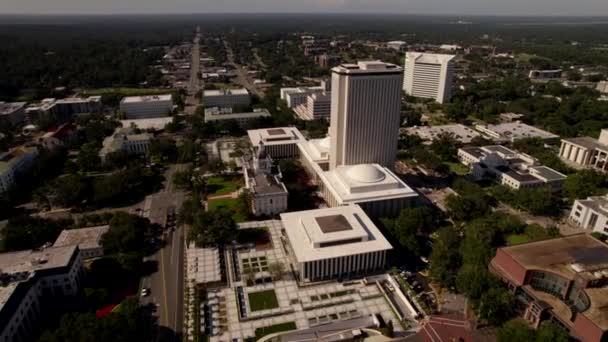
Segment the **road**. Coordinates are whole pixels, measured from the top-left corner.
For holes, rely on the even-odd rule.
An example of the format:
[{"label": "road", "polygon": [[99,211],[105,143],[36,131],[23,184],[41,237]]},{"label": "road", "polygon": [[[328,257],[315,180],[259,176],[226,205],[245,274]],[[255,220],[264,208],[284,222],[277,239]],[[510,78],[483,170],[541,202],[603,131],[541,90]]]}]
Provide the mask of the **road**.
[{"label": "road", "polygon": [[[179,226],[174,229],[168,228],[163,231],[164,244],[153,254],[144,259],[145,265],[151,265],[152,272],[147,276],[143,278],[143,287],[150,289],[150,295],[142,298],[142,305],[150,305],[156,307],[157,327],[156,341],[181,341],[184,307],[183,299],[184,295],[184,228]],[[170,216],[171,212],[177,213],[185,198],[185,193],[175,189],[171,181],[173,173],[186,167],[185,165],[173,165],[165,173],[166,180],[164,190],[146,198],[142,215],[149,218],[151,222],[162,227],[172,226]]]},{"label": "road", "polygon": [[231,49],[226,40],[223,41],[226,51],[226,55],[229,63],[235,68],[235,72],[237,76],[236,82],[240,84],[261,99],[265,96],[263,92],[258,89],[249,79],[247,76],[247,71],[240,65],[235,62],[233,50]]},{"label": "road", "polygon": [[190,79],[188,90],[188,95],[186,101],[185,112],[188,114],[194,114],[197,108],[200,104],[200,100],[196,96],[201,89],[200,70],[200,27],[197,27],[197,31],[193,40],[192,55],[191,65],[190,70],[191,70]]}]

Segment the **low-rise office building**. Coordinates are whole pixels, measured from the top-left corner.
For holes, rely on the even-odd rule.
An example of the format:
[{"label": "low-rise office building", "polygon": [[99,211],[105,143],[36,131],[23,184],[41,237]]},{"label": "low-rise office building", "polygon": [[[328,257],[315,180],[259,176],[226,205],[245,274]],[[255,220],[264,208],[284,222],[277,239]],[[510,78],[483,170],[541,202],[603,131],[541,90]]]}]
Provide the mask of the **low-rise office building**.
[{"label": "low-rise office building", "polygon": [[91,96],[89,97],[73,97],[61,99],[49,98],[43,99],[40,103],[28,106],[25,110],[27,120],[31,123],[34,123],[48,118],[52,118],[62,123],[68,121],[77,115],[98,112],[102,110],[101,96]]},{"label": "low-rise office building", "polygon": [[0,154],[0,193],[5,192],[15,185],[17,176],[28,169],[38,155],[38,149],[34,147],[19,147]]},{"label": "low-rise office building", "polygon": [[0,254],[0,342],[23,342],[30,341],[40,330],[46,317],[57,316],[63,313],[69,302],[79,294],[83,275],[82,260],[78,246],[66,246],[5,253]]},{"label": "low-rise office building", "polygon": [[563,160],[572,165],[589,168],[604,172],[608,169],[608,129],[602,129],[599,139],[595,139],[590,137],[585,137],[565,138],[561,140],[561,143],[559,155]]},{"label": "low-rise office building", "polygon": [[605,341],[608,337],[608,319],[608,286],[608,246],[585,233],[559,238],[498,248],[490,264],[490,271],[506,282],[520,304],[516,306],[523,318],[536,328],[544,321],[551,321],[563,327],[577,340],[585,342]]},{"label": "low-rise office building", "polygon": [[125,97],[120,101],[120,111],[124,113],[126,119],[133,119],[154,118],[168,116],[173,110],[173,98],[171,94],[167,94],[165,95],[135,96]]},{"label": "low-rise office building", "polygon": [[103,235],[109,231],[109,225],[103,225],[105,226],[91,227],[75,229],[63,230],[53,244],[54,247],[78,246],[81,254],[82,259],[88,259],[100,257],[104,255],[103,247],[101,241]]},{"label": "low-rise office building", "polygon": [[518,140],[529,138],[538,138],[543,140],[547,144],[556,144],[559,140],[559,136],[547,131],[526,124],[519,121],[511,122],[498,124],[482,125],[476,125],[475,129],[482,133],[489,138],[497,142],[514,142]]},{"label": "low-rise office building", "polygon": [[25,110],[26,102],[12,102],[8,103],[0,101],[0,121],[4,121],[9,123],[14,126],[21,124],[25,121]]},{"label": "low-rise office building", "polygon": [[153,138],[153,135],[146,133],[136,133],[136,130],[130,127],[124,128],[117,128],[114,134],[104,139],[101,150],[98,152],[102,162],[105,162],[107,156],[112,153],[123,151],[130,154],[139,155],[147,155],[149,150],[150,143]]},{"label": "low-rise office building", "polygon": [[285,233],[285,243],[300,282],[306,283],[334,279],[348,279],[383,270],[386,264],[386,254],[393,248],[367,215],[360,207],[355,205],[280,214]]},{"label": "low-rise office building", "polygon": [[250,95],[246,88],[239,89],[208,90],[203,91],[203,103],[206,108],[213,107],[227,108],[242,107],[249,106],[251,102]]},{"label": "low-rise office building", "polygon": [[499,183],[515,190],[530,188],[547,187],[555,191],[561,190],[566,175],[560,173],[548,167],[542,165],[534,158],[528,155],[512,150],[500,145],[492,145],[481,147],[463,147],[458,150],[458,157],[464,165],[470,166],[473,177],[480,179],[486,177],[490,177],[495,179]]},{"label": "low-rise office building", "polygon": [[288,108],[294,109],[301,105],[307,105],[309,95],[320,93],[323,93],[330,90],[330,83],[324,81],[318,86],[306,87],[302,87],[280,88],[280,95],[282,100],[286,101]]},{"label": "low-rise office building", "polygon": [[449,125],[429,126],[419,126],[409,127],[401,130],[404,132],[411,135],[415,135],[419,137],[427,143],[431,143],[441,135],[446,134],[451,135],[457,142],[464,144],[470,144],[473,139],[481,136],[481,134],[470,128],[461,124],[447,124]]},{"label": "low-rise office building", "polygon": [[556,69],[554,70],[531,70],[529,73],[528,77],[533,80],[544,80],[557,79],[561,78],[562,74],[562,70],[560,69]]},{"label": "low-rise office building", "polygon": [[206,123],[211,122],[217,122],[229,120],[235,120],[241,128],[245,129],[249,128],[254,121],[258,119],[271,116],[268,110],[264,109],[255,109],[251,112],[237,113],[233,113],[232,108],[223,108],[216,107],[205,109],[205,113],[204,120]]},{"label": "low-rise office building", "polygon": [[577,226],[589,232],[597,232],[608,235],[608,196],[592,196],[585,199],[577,199],[573,205],[569,215],[569,220]]},{"label": "low-rise office building", "polygon": [[299,156],[298,143],[306,140],[299,130],[294,127],[273,128],[252,130],[248,130],[248,135],[251,143],[254,149],[254,153],[258,153],[259,149],[263,145],[268,155],[273,159],[277,159],[294,157]]},{"label": "low-rise office building", "polygon": [[294,112],[303,120],[313,120],[324,119],[329,120],[331,113],[331,92],[323,92],[321,93],[314,93],[307,96],[306,104],[302,104],[294,108]]}]

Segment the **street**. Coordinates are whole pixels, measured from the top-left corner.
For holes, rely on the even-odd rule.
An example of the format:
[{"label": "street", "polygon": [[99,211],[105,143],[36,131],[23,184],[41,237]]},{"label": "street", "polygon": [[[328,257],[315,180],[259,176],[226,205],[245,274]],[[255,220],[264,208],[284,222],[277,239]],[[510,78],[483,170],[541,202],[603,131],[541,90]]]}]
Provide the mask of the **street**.
[{"label": "street", "polygon": [[223,40],[226,51],[226,55],[228,60],[228,63],[234,66],[237,77],[236,82],[240,84],[261,99],[264,98],[264,93],[261,91],[254,85],[248,79],[246,70],[240,65],[235,62],[234,55],[232,50],[226,41],[227,40]]},{"label": "street", "polygon": [[165,173],[166,180],[164,190],[153,195],[147,197],[143,207],[142,215],[150,219],[151,223],[163,227],[163,238],[158,250],[153,254],[144,258],[144,262],[152,272],[147,276],[143,278],[143,287],[150,290],[150,294],[141,300],[141,305],[155,307],[155,316],[158,320],[158,328],[156,341],[180,341],[183,324],[184,305],[183,301],[184,289],[184,228],[175,224],[176,215],[184,200],[185,193],[174,188],[171,181],[173,173],[184,168],[186,165],[172,165]]},{"label": "street", "polygon": [[186,114],[193,114],[196,110],[200,103],[200,101],[197,97],[198,92],[202,89],[200,82],[200,27],[197,27],[197,31],[195,37],[193,41],[192,53],[192,57],[190,69],[190,80],[188,90],[188,94],[185,103],[185,109]]}]

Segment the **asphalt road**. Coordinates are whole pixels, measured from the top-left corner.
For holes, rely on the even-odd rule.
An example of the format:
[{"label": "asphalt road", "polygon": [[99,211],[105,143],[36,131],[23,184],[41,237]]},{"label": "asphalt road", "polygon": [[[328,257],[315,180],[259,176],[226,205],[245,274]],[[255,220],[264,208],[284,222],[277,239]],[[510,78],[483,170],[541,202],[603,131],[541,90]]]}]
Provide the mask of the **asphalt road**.
[{"label": "asphalt road", "polygon": [[156,341],[181,341],[184,307],[183,299],[184,291],[184,227],[171,228],[171,220],[167,218],[171,212],[177,213],[185,198],[185,193],[176,190],[170,181],[174,172],[184,168],[186,165],[173,165],[167,170],[165,175],[167,180],[164,190],[156,194],[147,197],[144,206],[142,215],[149,218],[151,222],[165,228],[162,234],[163,241],[157,251],[143,260],[152,272],[143,279],[143,287],[150,289],[150,294],[142,299],[142,305],[154,307],[158,325]]},{"label": "asphalt road", "polygon": [[198,93],[201,88],[201,82],[199,78],[200,72],[200,28],[197,27],[197,32],[193,41],[192,53],[190,83],[189,81],[188,94],[186,101],[185,112],[188,114],[193,114],[200,103],[199,99],[196,98],[196,94]]},{"label": "asphalt road", "polygon": [[240,65],[235,62],[234,55],[232,50],[228,44],[226,40],[224,40],[224,45],[226,50],[226,54],[228,61],[228,63],[234,66],[237,77],[236,81],[244,87],[246,88],[252,93],[256,95],[261,99],[264,98],[264,93],[257,88],[253,83],[249,81],[246,70]]}]

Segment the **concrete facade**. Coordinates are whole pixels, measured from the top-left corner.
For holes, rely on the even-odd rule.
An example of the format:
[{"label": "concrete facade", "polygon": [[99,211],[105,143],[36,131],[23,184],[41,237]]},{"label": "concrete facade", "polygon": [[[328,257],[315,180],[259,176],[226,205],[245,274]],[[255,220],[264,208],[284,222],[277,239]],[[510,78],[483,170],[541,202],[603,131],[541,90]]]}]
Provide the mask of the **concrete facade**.
[{"label": "concrete facade", "polygon": [[289,242],[289,246],[297,263],[297,272],[301,282],[312,282],[325,280],[346,278],[359,274],[364,274],[384,269],[386,260],[386,254],[392,247],[361,208],[357,206],[349,206],[281,214],[281,219]]},{"label": "concrete facade", "polygon": [[586,199],[579,199],[575,201],[570,212],[568,219],[577,226],[589,232],[598,232],[608,236],[608,198],[605,196],[593,196]]},{"label": "concrete facade", "polygon": [[12,252],[0,254],[1,283],[0,292],[0,342],[23,342],[30,341],[32,336],[39,332],[45,318],[51,316],[61,314],[70,300],[76,297],[80,290],[82,278],[84,274],[80,252],[77,246],[54,247],[37,250]]},{"label": "concrete facade", "polygon": [[466,147],[458,149],[458,157],[462,164],[470,166],[473,177],[479,179],[486,177],[492,177],[499,183],[515,190],[529,188],[546,187],[557,192],[561,189],[566,176],[552,169],[542,165],[534,158],[528,155],[512,150],[500,145],[493,145],[481,147]]},{"label": "concrete facade", "polygon": [[19,147],[0,155],[0,193],[5,192],[15,185],[17,175],[22,172],[28,169],[38,155],[38,149],[34,147]]},{"label": "concrete facade", "polygon": [[123,98],[120,103],[120,109],[125,115],[126,119],[138,119],[164,117],[167,116],[173,111],[173,100],[172,95],[168,94],[166,95],[136,96]]},{"label": "concrete facade", "polygon": [[353,64],[344,64],[332,69],[332,101],[330,135],[331,142],[330,169],[343,165],[349,165],[375,163],[393,169],[399,134],[399,128],[401,97],[401,85],[403,81],[403,72],[400,67],[378,61]]},{"label": "concrete facade", "polygon": [[133,128],[128,127],[126,128],[118,128],[113,135],[104,139],[101,150],[98,152],[102,162],[105,162],[106,156],[112,153],[123,151],[129,154],[140,155],[147,155],[149,150],[149,146],[154,136],[148,133],[135,133]]},{"label": "concrete facade", "polygon": [[247,89],[242,88],[240,89],[207,90],[203,91],[203,103],[206,108],[212,107],[227,108],[232,108],[242,106],[249,106],[251,102],[250,95]]},{"label": "concrete facade", "polygon": [[424,53],[416,52],[407,52],[405,57],[403,89],[407,94],[416,97],[433,99],[438,103],[444,103],[450,100],[452,95],[453,70],[454,66],[453,63],[454,55]]},{"label": "concrete facade", "polygon": [[608,129],[603,129],[598,140],[588,137],[581,137],[562,139],[559,154],[560,158],[561,158],[568,163],[605,172],[608,168]]}]

